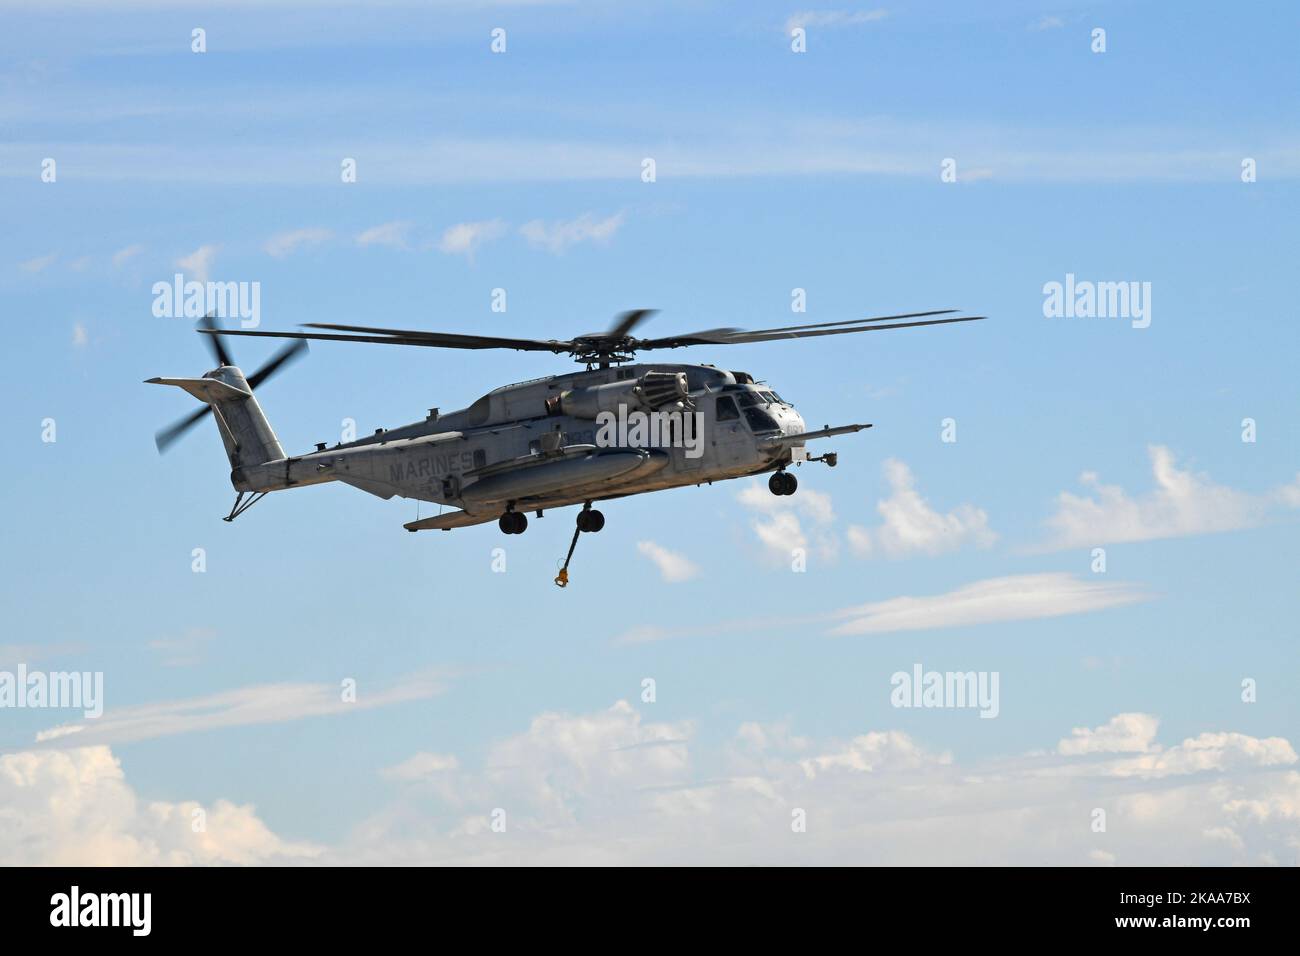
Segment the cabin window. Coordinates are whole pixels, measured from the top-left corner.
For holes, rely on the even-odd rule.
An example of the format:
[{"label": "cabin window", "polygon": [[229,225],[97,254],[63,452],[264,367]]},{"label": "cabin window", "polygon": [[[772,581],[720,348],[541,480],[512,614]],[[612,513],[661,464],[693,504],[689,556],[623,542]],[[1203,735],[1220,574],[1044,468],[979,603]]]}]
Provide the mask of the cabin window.
[{"label": "cabin window", "polygon": [[739,412],[733,400],[730,397],[722,396],[716,399],[715,419],[719,422],[737,420],[739,419]]}]

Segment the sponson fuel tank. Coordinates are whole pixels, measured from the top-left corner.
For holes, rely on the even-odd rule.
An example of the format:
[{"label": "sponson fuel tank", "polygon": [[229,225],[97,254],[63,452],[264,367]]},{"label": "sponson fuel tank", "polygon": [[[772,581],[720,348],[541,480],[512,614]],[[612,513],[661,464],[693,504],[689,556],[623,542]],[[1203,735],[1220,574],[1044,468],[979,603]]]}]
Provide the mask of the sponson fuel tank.
[{"label": "sponson fuel tank", "polygon": [[554,492],[571,490],[599,484],[636,480],[662,469],[670,459],[665,452],[655,449],[607,449],[576,457],[565,458],[485,477],[465,486],[461,493],[461,499],[467,511],[480,510],[485,507],[526,497],[538,498]]},{"label": "sponson fuel tank", "polygon": [[687,376],[681,372],[650,371],[635,379],[569,389],[547,399],[546,408],[549,415],[564,415],[593,420],[602,412],[619,413],[620,406],[626,411],[654,411],[672,407],[685,408],[690,406]]}]

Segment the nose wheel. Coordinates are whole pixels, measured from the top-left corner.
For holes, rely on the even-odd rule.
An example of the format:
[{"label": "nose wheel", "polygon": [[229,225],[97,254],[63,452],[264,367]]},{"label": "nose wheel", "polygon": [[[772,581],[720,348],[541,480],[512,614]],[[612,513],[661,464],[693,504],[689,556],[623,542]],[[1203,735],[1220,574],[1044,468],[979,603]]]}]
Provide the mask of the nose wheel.
[{"label": "nose wheel", "polygon": [[793,495],[797,489],[798,485],[797,478],[793,474],[783,471],[779,471],[772,474],[769,479],[769,489],[772,494],[779,496]]}]

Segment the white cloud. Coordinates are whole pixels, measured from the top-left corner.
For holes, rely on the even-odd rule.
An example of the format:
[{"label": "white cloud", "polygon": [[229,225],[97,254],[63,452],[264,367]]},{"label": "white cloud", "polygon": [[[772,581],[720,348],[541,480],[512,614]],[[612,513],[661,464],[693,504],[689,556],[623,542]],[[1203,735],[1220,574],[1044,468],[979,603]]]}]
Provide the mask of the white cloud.
[{"label": "white cloud", "polygon": [[520,227],[519,232],[528,242],[556,254],[562,254],[576,244],[587,241],[602,244],[609,243],[624,221],[626,215],[620,212],[599,221],[590,213],[586,213],[572,220],[552,222],[548,224],[539,219],[531,221]]},{"label": "white cloud", "polygon": [[1142,753],[1152,750],[1159,722],[1155,716],[1139,713],[1123,713],[1114,717],[1106,724],[1094,729],[1084,728],[1073,728],[1071,737],[1058,741],[1057,752],[1063,755],[1077,755],[1095,753]]},{"label": "white cloud", "polygon": [[471,262],[480,247],[488,242],[496,240],[506,233],[507,225],[500,219],[484,221],[459,223],[446,229],[440,239],[438,246],[440,252],[455,255],[465,255]]},{"label": "white cloud", "polygon": [[1053,29],[1059,29],[1064,27],[1064,22],[1059,16],[1042,16],[1039,20],[1029,26],[1030,31],[1043,31]]},{"label": "white cloud", "polygon": [[318,244],[332,239],[334,234],[330,229],[308,227],[280,233],[270,238],[264,245],[264,250],[270,255],[277,258],[285,258],[302,246]]},{"label": "white cloud", "polygon": [[883,520],[882,525],[873,530],[854,525],[848,529],[847,535],[851,548],[862,557],[881,553],[892,558],[920,554],[934,555],[959,549],[964,546],[989,547],[997,537],[989,528],[986,512],[966,503],[945,514],[937,513],[915,488],[914,477],[905,463],[891,458],[884,463],[883,470],[892,491],[891,496],[878,502],[877,509]]},{"label": "white cloud", "polygon": [[[767,557],[774,563],[789,563],[795,549],[814,554],[821,560],[830,563],[838,557],[839,543],[834,531],[834,512],[831,497],[823,492],[802,488],[794,496],[776,496],[771,494],[766,485],[750,481],[736,497],[740,503],[757,514],[751,520],[751,527],[763,546]],[[808,521],[809,529],[805,531],[803,521]]]},{"label": "white cloud", "polygon": [[30,273],[38,273],[43,271],[55,262],[58,258],[57,254],[49,254],[47,255],[27,260],[19,264],[19,268],[23,271]]},{"label": "white cloud", "polygon": [[78,348],[85,347],[89,341],[87,330],[84,324],[80,322],[75,322],[73,328],[72,345]]},{"label": "white cloud", "polygon": [[821,27],[834,28],[860,25],[885,19],[889,12],[883,8],[867,11],[845,11],[839,10],[805,11],[794,13],[786,21],[785,30],[788,35],[795,27]]},{"label": "white cloud", "polygon": [[174,265],[190,279],[205,283],[209,280],[211,269],[216,257],[218,246],[211,244],[201,246],[191,253],[176,260]]},{"label": "white cloud", "polygon": [[1103,485],[1095,473],[1087,472],[1079,479],[1095,493],[1087,498],[1063,491],[1058,497],[1057,511],[1046,523],[1054,533],[1049,548],[1090,547],[1107,543],[1132,542],[1245,529],[1263,523],[1271,506],[1300,504],[1300,487],[1283,486],[1266,495],[1254,495],[1214,483],[1208,476],[1178,468],[1170,448],[1152,445],[1149,449],[1155,488],[1146,495],[1130,496],[1120,485]]},{"label": "white cloud", "polygon": [[1148,595],[1130,585],[1085,579],[1068,573],[1038,573],[981,580],[943,594],[921,597],[901,597],[865,604],[838,612],[836,616],[845,619],[829,632],[837,635],[872,634],[1048,618],[1095,611],[1127,605],[1149,599]]},{"label": "white cloud", "polygon": [[[143,801],[127,782],[120,765],[108,747],[96,746],[63,750],[29,751],[0,755],[0,859],[14,866],[56,865],[73,866],[244,865],[305,861],[320,854],[321,848],[304,843],[291,843],[275,835],[249,806],[218,799],[208,807],[195,802]],[[193,825],[199,810],[203,812],[204,827],[197,833]]]},{"label": "white cloud", "polygon": [[408,248],[407,236],[412,226],[411,222],[399,221],[394,221],[372,227],[361,232],[355,238],[356,244],[363,247],[375,245],[384,246],[400,250],[404,250]]},{"label": "white cloud", "polygon": [[143,246],[139,244],[134,244],[123,248],[114,253],[111,259],[114,268],[121,268],[133,258],[143,251]]},{"label": "white cloud", "polygon": [[310,717],[350,713],[438,695],[447,687],[444,675],[434,672],[407,677],[387,687],[359,687],[354,701],[344,701],[341,685],[330,683],[286,683],[257,685],[190,698],[131,706],[110,707],[99,718],[42,731],[36,740],[45,743],[76,732],[78,745],[135,741],[220,728],[282,722]]},{"label": "white cloud", "polygon": [[385,779],[409,782],[424,780],[434,775],[459,769],[459,762],[455,756],[425,752],[421,752],[394,766],[382,769],[381,774]]},{"label": "white cloud", "polygon": [[[743,723],[722,749],[700,743],[693,722],[649,722],[641,710],[621,701],[607,710],[586,714],[543,714],[522,732],[488,748],[481,771],[439,770],[418,791],[398,790],[395,804],[370,818],[322,862],[570,864],[730,864],[815,863],[1042,865],[1216,865],[1276,862],[1279,849],[1300,846],[1300,775],[1292,770],[1297,758],[1285,740],[1209,731],[1164,751],[1152,740],[1153,754],[1057,754],[1045,752],[966,762],[932,749],[902,729],[868,730],[846,740],[814,739],[793,734],[788,724]],[[1134,760],[1167,758],[1159,777],[1128,772]],[[489,807],[507,808],[508,842],[490,830]],[[1101,836],[1086,824],[1097,806],[1107,807],[1109,829]],[[790,822],[795,808],[807,810],[808,830],[791,841]]]},{"label": "white cloud", "polygon": [[700,568],[683,555],[669,550],[652,541],[638,541],[637,548],[640,553],[650,559],[657,567],[663,580],[670,583],[683,582],[699,575]]}]

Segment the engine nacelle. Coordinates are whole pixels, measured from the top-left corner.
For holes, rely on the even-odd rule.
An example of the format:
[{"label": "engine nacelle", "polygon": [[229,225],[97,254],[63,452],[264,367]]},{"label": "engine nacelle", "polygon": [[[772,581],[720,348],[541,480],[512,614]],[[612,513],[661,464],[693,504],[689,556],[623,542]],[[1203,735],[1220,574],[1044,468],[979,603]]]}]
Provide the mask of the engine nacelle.
[{"label": "engine nacelle", "polygon": [[686,374],[679,372],[675,373],[651,371],[635,379],[567,390],[545,400],[548,415],[567,415],[578,418],[594,420],[601,412],[618,413],[621,407],[626,411],[655,411],[663,409],[684,409],[691,406]]}]

